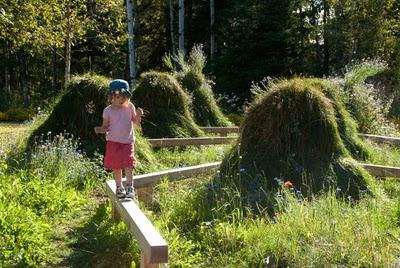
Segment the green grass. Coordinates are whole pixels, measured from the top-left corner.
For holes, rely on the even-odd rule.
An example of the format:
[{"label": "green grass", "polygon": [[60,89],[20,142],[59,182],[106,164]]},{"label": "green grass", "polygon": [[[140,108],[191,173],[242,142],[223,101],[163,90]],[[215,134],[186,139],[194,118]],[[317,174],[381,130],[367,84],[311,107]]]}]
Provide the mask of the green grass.
[{"label": "green grass", "polygon": [[170,242],[170,267],[316,267],[330,267],[334,266],[355,267],[389,267],[398,265],[400,256],[399,207],[398,192],[400,187],[392,183],[390,187],[395,187],[390,198],[379,199],[367,198],[358,203],[336,199],[335,194],[331,192],[310,200],[299,199],[294,193],[284,190],[276,195],[277,206],[274,217],[265,216],[255,217],[250,214],[245,215],[236,208],[226,209],[232,206],[231,202],[221,202],[212,210],[206,205],[208,196],[203,195],[209,186],[205,181],[192,180],[187,182],[167,183],[159,187],[158,197],[159,216],[154,218],[161,227],[162,233]]},{"label": "green grass", "polygon": [[10,150],[11,148],[15,143],[15,141],[29,129],[29,124],[11,123],[1,123],[0,121],[0,155],[2,151],[5,152]]},{"label": "green grass", "polygon": [[[335,188],[325,194],[305,200],[295,191],[280,189],[273,197],[276,202],[274,214],[243,212],[240,193],[232,189],[221,189],[213,183],[213,177],[202,177],[176,182],[164,182],[156,187],[153,205],[144,210],[169,244],[169,267],[374,267],[397,267],[400,263],[400,182],[395,178],[378,181],[385,194],[378,197],[367,197],[358,202],[335,198]],[[75,150],[74,141],[50,140],[34,151],[35,157],[29,162],[22,162],[18,165],[9,165],[3,153],[0,158],[0,236],[7,239],[0,239],[0,267],[139,267],[140,251],[136,242],[123,223],[114,223],[111,218],[111,206],[104,193],[104,180],[111,178],[99,166],[100,159],[89,159]],[[228,146],[192,146],[185,148],[155,150],[155,161],[145,172],[215,161],[220,161]],[[372,145],[376,163],[393,165],[400,162],[399,148]],[[12,148],[14,139],[7,136],[26,132],[24,128],[7,124],[7,128],[0,126],[0,136],[5,137],[3,145]]]}]

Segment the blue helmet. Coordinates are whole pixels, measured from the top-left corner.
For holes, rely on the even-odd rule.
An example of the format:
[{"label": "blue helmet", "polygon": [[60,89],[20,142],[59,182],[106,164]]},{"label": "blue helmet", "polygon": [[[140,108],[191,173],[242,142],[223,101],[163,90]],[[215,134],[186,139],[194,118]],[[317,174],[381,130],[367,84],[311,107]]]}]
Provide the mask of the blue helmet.
[{"label": "blue helmet", "polygon": [[108,92],[108,96],[110,96],[114,94],[123,94],[126,96],[131,97],[132,94],[131,93],[129,89],[129,85],[127,81],[122,79],[115,79],[110,82]]}]

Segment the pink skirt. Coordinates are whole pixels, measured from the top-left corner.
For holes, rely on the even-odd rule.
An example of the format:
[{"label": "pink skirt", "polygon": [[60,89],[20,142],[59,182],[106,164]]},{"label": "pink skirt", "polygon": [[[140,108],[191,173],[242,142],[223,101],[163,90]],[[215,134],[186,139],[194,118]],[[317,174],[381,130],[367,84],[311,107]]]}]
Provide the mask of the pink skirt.
[{"label": "pink skirt", "polygon": [[132,167],[136,167],[137,161],[134,155],[134,144],[125,144],[111,141],[107,141],[105,154],[104,161],[104,167],[107,169],[112,169],[112,170]]}]

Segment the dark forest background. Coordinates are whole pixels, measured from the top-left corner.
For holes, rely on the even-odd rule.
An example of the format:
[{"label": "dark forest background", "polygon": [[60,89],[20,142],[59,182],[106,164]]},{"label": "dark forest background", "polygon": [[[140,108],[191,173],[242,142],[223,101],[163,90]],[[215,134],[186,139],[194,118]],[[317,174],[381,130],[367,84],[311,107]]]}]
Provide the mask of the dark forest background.
[{"label": "dark forest background", "polygon": [[[400,75],[400,0],[263,0],[218,0],[214,2],[215,25],[210,27],[210,0],[185,0],[185,51],[189,52],[195,44],[202,44],[208,59],[206,71],[208,77],[215,82],[214,89],[215,93],[234,94],[242,100],[250,96],[250,85],[267,77],[289,77],[295,75],[322,77],[344,73],[346,66],[367,60],[385,61],[390,67],[392,77],[398,79]],[[63,90],[65,83],[74,75],[92,72],[112,78],[129,78],[126,14],[125,2],[118,0],[0,0],[0,112],[15,107],[43,107]],[[134,5],[137,76],[144,71],[163,68],[162,59],[166,53],[175,53],[178,41],[178,0],[135,0]],[[210,45],[211,33],[215,38],[215,47],[211,58]],[[66,69],[70,62],[70,71]]]}]

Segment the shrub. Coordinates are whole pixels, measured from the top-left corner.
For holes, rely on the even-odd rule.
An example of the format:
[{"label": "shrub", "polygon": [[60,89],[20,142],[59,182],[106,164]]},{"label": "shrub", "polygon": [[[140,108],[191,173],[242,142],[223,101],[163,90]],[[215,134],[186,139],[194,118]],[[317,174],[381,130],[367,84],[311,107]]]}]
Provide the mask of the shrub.
[{"label": "shrub", "polygon": [[372,85],[366,83],[366,79],[379,75],[387,69],[386,65],[380,62],[369,61],[351,66],[344,76],[344,91],[346,96],[345,101],[346,106],[350,113],[358,123],[358,130],[365,133],[376,131],[380,126],[384,118],[385,110],[383,103],[379,100],[378,93]]},{"label": "shrub", "polygon": [[51,248],[50,242],[51,230],[50,226],[47,224],[28,208],[2,198],[0,205],[0,238],[0,267],[45,267]]},{"label": "shrub", "polygon": [[5,112],[0,112],[0,121],[26,121],[32,119],[33,115],[33,112],[30,110],[25,108],[19,107],[17,108],[11,108]]}]

